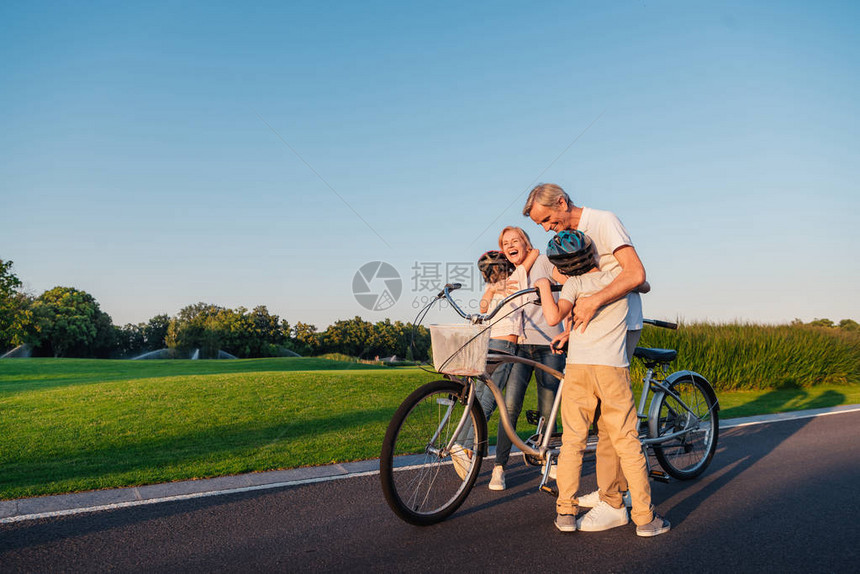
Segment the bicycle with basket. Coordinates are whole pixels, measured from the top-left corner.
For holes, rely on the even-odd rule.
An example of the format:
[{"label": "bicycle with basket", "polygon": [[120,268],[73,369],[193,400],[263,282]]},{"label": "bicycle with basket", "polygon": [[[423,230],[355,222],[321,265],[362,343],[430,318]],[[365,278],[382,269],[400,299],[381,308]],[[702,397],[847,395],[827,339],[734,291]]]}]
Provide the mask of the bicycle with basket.
[{"label": "bicycle with basket", "polygon": [[[468,323],[430,326],[434,368],[445,378],[425,384],[411,393],[396,411],[387,429],[380,458],[380,473],[383,492],[390,507],[404,521],[418,525],[428,525],[440,522],[455,512],[467,497],[479,475],[482,461],[488,452],[487,422],[475,395],[478,382],[483,383],[493,395],[498,405],[504,405],[504,395],[489,377],[496,367],[507,362],[525,363],[550,374],[561,381],[550,415],[553,422],[557,419],[563,387],[563,373],[527,359],[489,349],[489,324],[508,301],[538,292],[533,288],[520,290],[506,297],[496,308],[485,314],[466,314],[450,294],[461,285],[449,283],[419,315],[417,324],[435,302],[445,299]],[[673,478],[685,481],[699,476],[711,462],[716,449],[719,432],[719,404],[712,386],[701,374],[686,370],[674,372],[660,379],[677,355],[675,350],[637,347],[633,355],[644,362],[646,370],[637,410],[640,421],[640,438],[652,478],[663,481]],[[560,434],[543,420],[530,418],[537,426],[536,433],[524,441],[518,436],[504,408],[499,408],[503,430],[521,451],[527,464],[544,467],[539,490],[556,494],[548,483],[551,464],[559,456]],[[663,328],[677,328],[676,324],[645,319],[646,323]],[[653,452],[660,468],[651,468],[649,451]],[[587,447],[593,451],[596,442],[593,438]]]}]

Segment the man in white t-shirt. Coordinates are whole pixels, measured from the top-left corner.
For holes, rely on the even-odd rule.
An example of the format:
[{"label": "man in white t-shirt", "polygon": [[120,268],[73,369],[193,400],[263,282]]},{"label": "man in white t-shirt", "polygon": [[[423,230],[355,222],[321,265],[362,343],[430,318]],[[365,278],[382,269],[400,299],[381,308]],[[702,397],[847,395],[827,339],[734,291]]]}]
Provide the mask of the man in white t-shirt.
[{"label": "man in white t-shirt", "polygon": [[[611,272],[614,278],[597,292],[578,298],[573,308],[572,327],[586,327],[599,308],[623,298],[627,301],[628,312],[626,317],[627,333],[626,344],[628,363],[638,342],[642,327],[642,308],[639,293],[646,293],[650,288],[645,279],[645,270],[626,229],[615,214],[586,207],[576,207],[562,188],[554,184],[540,184],[529,193],[523,212],[547,231],[579,230],[591,238],[597,251],[599,270]],[[624,504],[623,494],[628,488],[620,463],[601,420],[599,405],[595,423],[598,429],[597,464],[596,470],[598,491],[581,497],[580,506],[593,508],[583,526],[583,530],[598,531],[613,527],[622,513]],[[566,343],[566,332],[553,345]]]}]

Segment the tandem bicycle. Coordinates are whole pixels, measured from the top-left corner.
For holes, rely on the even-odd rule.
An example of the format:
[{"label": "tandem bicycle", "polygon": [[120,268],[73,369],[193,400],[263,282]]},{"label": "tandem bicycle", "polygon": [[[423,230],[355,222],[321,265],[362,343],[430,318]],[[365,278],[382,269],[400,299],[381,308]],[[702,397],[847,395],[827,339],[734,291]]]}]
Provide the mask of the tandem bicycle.
[{"label": "tandem bicycle", "polygon": [[[380,459],[380,473],[383,492],[390,507],[403,521],[422,526],[438,523],[454,513],[467,498],[480,472],[482,460],[488,453],[487,420],[475,396],[477,383],[483,383],[492,393],[498,406],[506,404],[502,392],[489,377],[496,367],[507,362],[524,363],[556,377],[560,382],[548,422],[528,412],[529,423],[537,424],[536,432],[524,441],[518,436],[505,408],[499,408],[502,427],[511,440],[522,452],[526,464],[543,468],[539,490],[556,494],[548,484],[551,465],[558,457],[562,439],[555,426],[565,380],[562,373],[531,360],[488,349],[490,322],[510,300],[538,292],[533,287],[510,294],[487,314],[468,314],[461,309],[450,293],[461,286],[449,283],[433,301],[445,299],[468,324],[431,326],[432,348],[435,369],[445,377],[423,385],[410,394],[395,412],[384,438]],[[644,363],[646,370],[637,408],[641,441],[651,478],[662,481],[672,478],[686,480],[697,477],[708,467],[715,453],[719,431],[719,403],[711,384],[699,373],[683,369],[665,376],[678,353],[674,350],[637,347],[633,355]],[[674,323],[645,319],[645,323],[664,328],[678,328]],[[653,453],[660,468],[652,467],[648,453]],[[597,437],[590,437],[587,450],[594,450]],[[451,457],[461,449],[469,453],[468,457]]]}]

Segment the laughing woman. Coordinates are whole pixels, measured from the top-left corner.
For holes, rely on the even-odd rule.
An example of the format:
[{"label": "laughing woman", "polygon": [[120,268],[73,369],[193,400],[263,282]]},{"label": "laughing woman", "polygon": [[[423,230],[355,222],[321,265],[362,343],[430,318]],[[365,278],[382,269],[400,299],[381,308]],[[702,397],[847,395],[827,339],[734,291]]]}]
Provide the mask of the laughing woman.
[{"label": "laughing woman", "polygon": [[[523,330],[518,340],[516,355],[543,364],[560,372],[564,370],[565,355],[552,353],[551,342],[563,329],[559,326],[550,326],[546,321],[539,305],[524,305],[523,310]],[[515,429],[523,404],[525,394],[533,372],[537,383],[538,408],[544,420],[548,420],[558,387],[558,380],[543,371],[522,363],[514,363],[508,378],[505,399],[508,414]],[[518,227],[508,226],[501,232],[499,239],[499,247],[507,259],[516,266],[535,256],[535,251],[525,231]],[[489,486],[490,490],[505,490],[504,470],[508,461],[512,444],[500,422],[498,434],[495,464]],[[535,282],[542,277],[552,280],[553,266],[544,254],[538,254],[527,275],[525,284],[518,285],[518,289],[533,287]]]}]

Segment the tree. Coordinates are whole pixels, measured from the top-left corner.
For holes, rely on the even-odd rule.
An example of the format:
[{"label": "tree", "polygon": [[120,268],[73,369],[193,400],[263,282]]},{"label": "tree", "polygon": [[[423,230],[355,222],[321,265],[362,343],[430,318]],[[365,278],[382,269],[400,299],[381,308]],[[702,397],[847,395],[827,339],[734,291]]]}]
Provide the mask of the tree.
[{"label": "tree", "polygon": [[280,328],[278,316],[270,314],[266,306],[257,306],[249,314],[245,309],[240,307],[231,317],[231,327],[230,332],[235,335],[236,344],[228,345],[228,349],[231,353],[244,357],[253,357],[272,356],[278,354],[278,347],[283,344],[284,338]]},{"label": "tree", "polygon": [[338,352],[357,357],[374,356],[370,354],[374,347],[374,332],[373,325],[357,316],[352,319],[337,321],[326,330],[322,337],[323,348],[328,352]]},{"label": "tree", "polygon": [[166,314],[160,314],[150,319],[142,328],[145,346],[146,350],[157,350],[165,347],[168,328],[170,323],[170,317]]},{"label": "tree", "polygon": [[860,325],[855,321],[851,319],[844,319],[839,322],[839,327],[844,330],[851,331],[860,331]]},{"label": "tree", "polygon": [[204,303],[199,303],[182,309],[176,318],[168,322],[165,337],[168,347],[177,348],[186,353],[198,348],[202,358],[216,358],[220,349],[242,358],[278,355],[280,346],[284,345],[286,339],[278,316],[270,314],[266,306],[257,306],[250,312],[242,306],[234,310]]},{"label": "tree", "polygon": [[137,325],[131,324],[127,324],[122,327],[114,327],[115,333],[115,342],[116,354],[121,357],[130,357],[141,353],[146,350],[143,328],[144,324],[142,323]]},{"label": "tree", "polygon": [[216,358],[218,352],[222,347],[222,342],[225,334],[221,328],[219,315],[227,310],[218,306],[202,302],[182,308],[177,317],[170,322],[166,339],[168,347],[175,348],[184,353],[198,349],[203,358]]},{"label": "tree", "polygon": [[317,333],[317,329],[314,325],[301,322],[297,322],[293,334],[294,345],[298,353],[304,355],[309,355],[319,351],[320,345]]},{"label": "tree", "polygon": [[0,354],[6,349],[16,347],[26,342],[27,332],[31,325],[32,319],[32,313],[30,309],[31,302],[30,297],[20,291],[22,283],[12,271],[13,262],[0,260]]},{"label": "tree", "polygon": [[110,316],[100,310],[98,303],[90,294],[70,287],[55,287],[39,296],[33,303],[32,307],[34,327],[30,333],[29,338],[37,354],[46,354],[58,357],[106,357],[111,353],[115,340],[115,335]]}]

